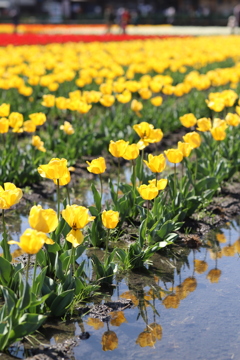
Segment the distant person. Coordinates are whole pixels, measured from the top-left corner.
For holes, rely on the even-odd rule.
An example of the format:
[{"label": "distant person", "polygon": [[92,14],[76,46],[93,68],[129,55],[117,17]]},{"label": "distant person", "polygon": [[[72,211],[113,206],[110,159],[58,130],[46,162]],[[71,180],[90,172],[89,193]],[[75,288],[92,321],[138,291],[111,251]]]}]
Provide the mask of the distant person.
[{"label": "distant person", "polygon": [[115,14],[112,6],[108,6],[105,10],[104,13],[104,17],[106,25],[106,33],[110,33],[115,20]]},{"label": "distant person", "polygon": [[129,11],[125,8],[124,7],[121,17],[120,22],[120,26],[123,34],[126,34],[126,28],[128,24],[129,24],[131,20],[131,16]]},{"label": "distant person", "polygon": [[17,4],[13,4],[13,6],[12,4],[9,10],[9,16],[11,17],[13,26],[14,26],[13,31],[13,33],[17,34],[17,30],[20,20],[20,8]]},{"label": "distant person", "polygon": [[174,21],[176,13],[176,9],[172,6],[170,7],[168,7],[164,12],[165,17],[166,15],[167,22],[168,24],[172,24]]},{"label": "distant person", "polygon": [[233,9],[233,15],[235,16],[236,20],[236,26],[239,27],[240,25],[240,4],[237,4]]},{"label": "distant person", "polygon": [[131,16],[131,20],[132,24],[136,26],[137,25],[139,24],[139,20],[140,14],[138,10],[134,10],[133,12],[132,10]]}]

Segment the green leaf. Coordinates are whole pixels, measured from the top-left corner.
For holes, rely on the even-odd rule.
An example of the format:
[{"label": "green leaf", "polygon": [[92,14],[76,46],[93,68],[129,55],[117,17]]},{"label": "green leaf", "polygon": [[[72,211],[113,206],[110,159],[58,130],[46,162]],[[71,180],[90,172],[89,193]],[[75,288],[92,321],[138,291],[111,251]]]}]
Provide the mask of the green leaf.
[{"label": "green leaf", "polygon": [[13,269],[12,265],[11,264],[8,260],[3,257],[0,257],[0,280],[2,285],[8,286],[11,280]]},{"label": "green leaf", "polygon": [[54,316],[58,317],[63,315],[66,311],[66,307],[72,302],[74,295],[74,289],[72,289],[63,292],[55,298],[51,305],[51,314]]},{"label": "green leaf", "polygon": [[46,320],[47,316],[40,315],[36,314],[24,314],[19,320],[19,325],[15,326],[10,332],[9,337],[10,342],[14,342],[32,333],[38,329]]},{"label": "green leaf", "polygon": [[96,207],[96,209],[99,211],[97,212],[101,212],[101,197],[93,183],[92,182],[91,189],[93,194],[94,200]]}]

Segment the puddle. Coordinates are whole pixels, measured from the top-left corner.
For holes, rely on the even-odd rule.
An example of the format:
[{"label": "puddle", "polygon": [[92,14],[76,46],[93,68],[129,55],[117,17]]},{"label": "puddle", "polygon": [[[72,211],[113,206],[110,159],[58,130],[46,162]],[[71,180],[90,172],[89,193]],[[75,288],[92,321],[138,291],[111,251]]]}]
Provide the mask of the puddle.
[{"label": "puddle", "polygon": [[[240,329],[238,315],[240,311],[240,300],[239,296],[240,286],[239,276],[240,270],[240,217],[224,227],[206,235],[204,239],[204,246],[197,250],[192,250],[178,247],[166,258],[158,254],[154,255],[152,263],[143,273],[129,272],[124,278],[118,277],[110,291],[98,303],[126,298],[131,298],[136,306],[115,313],[114,317],[107,323],[87,316],[65,323],[59,322],[45,325],[44,337],[40,341],[54,345],[60,343],[67,339],[75,338],[76,344],[69,359],[78,360],[85,358],[91,359],[139,359],[144,359],[148,357],[152,359],[177,360],[187,359],[202,360],[213,360],[240,359]],[[21,216],[18,222],[18,230],[22,230],[27,226],[25,217]],[[20,358],[27,358],[27,353],[22,344],[16,354]],[[90,263],[87,260],[88,275],[93,277]]]}]

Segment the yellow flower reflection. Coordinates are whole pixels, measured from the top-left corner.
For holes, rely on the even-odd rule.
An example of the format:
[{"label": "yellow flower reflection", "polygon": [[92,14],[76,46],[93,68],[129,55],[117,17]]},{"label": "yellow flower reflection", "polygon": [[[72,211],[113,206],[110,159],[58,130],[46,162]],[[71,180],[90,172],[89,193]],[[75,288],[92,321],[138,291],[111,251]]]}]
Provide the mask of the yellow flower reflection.
[{"label": "yellow flower reflection", "polygon": [[89,317],[87,323],[87,325],[91,326],[95,329],[93,330],[98,330],[104,327],[104,324],[101,320],[97,318],[93,318]]},{"label": "yellow flower reflection", "polygon": [[118,346],[118,339],[116,333],[113,331],[109,331],[111,330],[104,332],[101,343],[102,345],[102,350],[105,351],[111,351],[115,350]]},{"label": "yellow flower reflection", "polygon": [[126,319],[123,311],[114,311],[116,312],[112,312],[110,313],[111,319],[110,324],[113,326],[119,326],[123,323],[127,322],[127,320]]},{"label": "yellow flower reflection", "polygon": [[221,270],[219,269],[212,269],[212,271],[211,269],[207,275],[207,279],[212,283],[218,283],[219,279],[221,275]]}]

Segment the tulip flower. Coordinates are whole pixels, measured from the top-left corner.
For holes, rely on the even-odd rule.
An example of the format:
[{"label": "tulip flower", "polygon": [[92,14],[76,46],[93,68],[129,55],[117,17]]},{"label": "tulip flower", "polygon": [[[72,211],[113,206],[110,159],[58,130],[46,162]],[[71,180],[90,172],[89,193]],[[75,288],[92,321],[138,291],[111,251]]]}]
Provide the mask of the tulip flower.
[{"label": "tulip flower", "polygon": [[153,156],[152,154],[149,154],[148,157],[148,161],[144,160],[144,162],[152,172],[156,173],[160,173],[161,172],[165,169],[166,165],[166,161],[164,156],[165,155],[161,154],[157,156]]},{"label": "tulip flower", "polygon": [[220,126],[218,127],[213,127],[211,130],[212,138],[213,136],[214,140],[218,141],[222,141],[226,138],[226,134],[227,135],[225,130],[224,127]]},{"label": "tulip flower", "polygon": [[71,180],[70,173],[67,167],[67,160],[63,158],[62,159],[56,158],[52,158],[48,164],[39,166],[38,169],[40,176],[53,180],[57,187],[58,209],[58,218],[59,220],[60,212],[60,201],[59,186],[67,185],[70,181]]},{"label": "tulip flower", "polygon": [[237,126],[240,124],[240,116],[237,114],[229,113],[225,116],[227,117],[225,118],[228,125],[236,127]]},{"label": "tulip flower", "polygon": [[197,120],[197,130],[202,132],[209,131],[210,131],[212,127],[211,120],[212,119],[208,118],[204,117],[206,118],[201,118]]},{"label": "tulip flower", "polygon": [[45,152],[46,152],[46,150],[44,146],[44,142],[42,141],[41,140],[39,136],[37,135],[36,135],[32,137],[32,145],[40,151]]},{"label": "tulip flower", "polygon": [[70,135],[74,134],[74,130],[72,126],[68,121],[64,121],[64,125],[62,125],[60,126],[60,130],[63,130],[65,134]]},{"label": "tulip flower", "polygon": [[155,185],[153,186],[152,184],[148,185],[144,184],[140,186],[137,189],[141,197],[145,200],[151,200],[155,198],[158,194],[158,189]]},{"label": "tulip flower", "polygon": [[23,125],[23,131],[31,133],[34,133],[36,130],[36,125],[32,120],[28,120],[24,122]]},{"label": "tulip flower", "polygon": [[10,112],[10,104],[8,104],[4,103],[0,105],[0,117],[8,117]]},{"label": "tulip flower", "polygon": [[146,100],[150,98],[152,96],[152,92],[147,88],[141,88],[138,92],[142,99]]},{"label": "tulip flower", "polygon": [[105,107],[111,107],[113,105],[115,101],[115,97],[112,95],[111,95],[105,94],[107,95],[103,95],[101,99],[100,97],[100,103]]},{"label": "tulip flower", "polygon": [[197,120],[195,116],[193,115],[195,114],[190,113],[188,114],[186,114],[180,117],[180,121],[183,126],[187,128],[189,128],[193,126],[197,123]]},{"label": "tulip flower", "polygon": [[43,100],[41,104],[46,107],[53,107],[55,104],[55,96],[50,94],[46,95],[43,95]]},{"label": "tulip flower", "polygon": [[[33,229],[26,229],[20,238],[20,242],[12,241],[14,240],[8,241],[8,244],[15,244],[19,246],[27,255],[28,253],[28,260],[26,274],[26,283],[28,280],[28,276],[30,261],[30,256],[38,253],[45,243],[48,244],[55,244],[52,240],[48,238],[46,234]],[[33,282],[34,282],[36,274],[36,266],[37,262],[35,261],[34,271]]]},{"label": "tulip flower", "polygon": [[9,130],[9,120],[6,118],[0,118],[0,134],[3,134],[8,132]]},{"label": "tulip flower", "polygon": [[102,340],[101,342],[102,346],[102,350],[104,351],[108,351],[108,350],[112,351],[118,347],[118,339],[116,333],[112,331],[109,330],[105,332],[104,333],[102,336]]},{"label": "tulip flower", "polygon": [[103,224],[107,229],[113,229],[118,225],[119,219],[119,212],[111,210],[107,210],[109,211],[104,210],[101,216]]},{"label": "tulip flower", "polygon": [[196,132],[191,132],[189,133],[188,133],[184,136],[183,137],[184,142],[189,143],[192,147],[193,149],[199,147],[201,144],[201,139],[200,135]]},{"label": "tulip flower", "polygon": [[30,120],[37,126],[39,126],[43,125],[46,122],[47,118],[46,120],[46,115],[44,113],[40,112],[36,113],[33,113],[29,115]]},{"label": "tulip flower", "polygon": [[127,146],[125,151],[122,157],[126,160],[135,160],[139,155],[139,148],[137,144],[132,144]]},{"label": "tulip flower", "polygon": [[84,237],[81,231],[80,230],[86,226],[89,222],[94,220],[95,218],[94,216],[90,216],[87,208],[73,204],[74,205],[67,205],[66,209],[62,210],[62,216],[64,219],[72,229],[66,236],[66,240],[72,243],[73,247],[77,247],[79,245],[83,242]]},{"label": "tulip flower", "polygon": [[21,189],[16,187],[15,185],[9,182],[5,182],[3,186],[4,187],[0,186],[0,209],[4,210],[7,209],[16,204],[21,200],[23,194]]},{"label": "tulip flower", "polygon": [[92,160],[91,162],[87,161],[86,162],[89,166],[87,168],[88,171],[94,174],[101,174],[105,172],[106,170],[106,163],[104,158],[103,157],[99,157],[99,158]]},{"label": "tulip flower", "polygon": [[148,183],[153,186],[156,186],[159,191],[164,190],[166,188],[168,181],[167,179],[161,179],[156,181],[156,179],[152,179],[154,180],[149,180]]},{"label": "tulip flower", "polygon": [[131,106],[131,110],[133,110],[140,118],[141,116],[140,111],[142,110],[143,106],[143,104],[135,99],[133,101],[132,99]]},{"label": "tulip flower", "polygon": [[118,158],[118,168],[117,193],[118,194],[119,185],[120,177],[120,163],[119,158],[123,156],[126,150],[129,143],[123,140],[119,140],[115,142],[111,140],[109,146],[109,151],[113,156]]},{"label": "tulip flower", "polygon": [[150,99],[150,100],[152,104],[153,105],[157,107],[162,105],[163,99],[161,96],[157,96]]},{"label": "tulip flower", "polygon": [[23,120],[23,115],[20,113],[16,112],[12,112],[9,116],[9,126],[13,128],[15,131],[13,132],[18,132],[18,128],[19,130],[20,128],[23,124],[24,118]]},{"label": "tulip flower", "polygon": [[183,153],[178,149],[171,149],[164,151],[164,152],[169,162],[176,164],[182,161],[183,159]]},{"label": "tulip flower", "polygon": [[193,149],[191,144],[184,142],[179,141],[178,144],[178,150],[182,153],[183,157],[189,157],[190,154],[192,150]]},{"label": "tulip flower", "polygon": [[34,206],[31,208],[28,220],[31,227],[36,230],[41,232],[48,233],[52,232],[57,228],[58,224],[58,220],[57,213],[52,209],[43,209],[41,205],[36,205],[38,206]]}]

